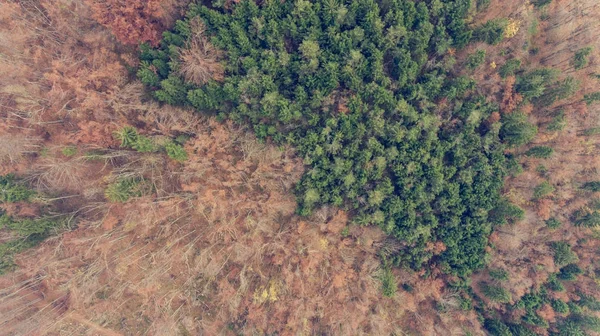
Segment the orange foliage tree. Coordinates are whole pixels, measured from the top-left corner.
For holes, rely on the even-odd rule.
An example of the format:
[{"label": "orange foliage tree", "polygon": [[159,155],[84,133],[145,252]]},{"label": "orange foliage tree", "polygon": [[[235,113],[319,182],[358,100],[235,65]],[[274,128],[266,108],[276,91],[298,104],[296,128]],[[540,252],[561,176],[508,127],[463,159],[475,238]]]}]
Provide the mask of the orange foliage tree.
[{"label": "orange foliage tree", "polygon": [[514,91],[514,85],[517,79],[513,76],[506,77],[503,87],[503,96],[500,105],[501,111],[504,113],[509,113],[515,110],[517,106],[521,103],[523,99],[522,96]]},{"label": "orange foliage tree", "polygon": [[118,40],[125,44],[137,45],[141,42],[147,42],[156,46],[160,40],[161,34],[165,27],[163,18],[165,14],[165,0],[91,0],[91,4],[94,14],[94,18],[101,24],[110,29]]}]

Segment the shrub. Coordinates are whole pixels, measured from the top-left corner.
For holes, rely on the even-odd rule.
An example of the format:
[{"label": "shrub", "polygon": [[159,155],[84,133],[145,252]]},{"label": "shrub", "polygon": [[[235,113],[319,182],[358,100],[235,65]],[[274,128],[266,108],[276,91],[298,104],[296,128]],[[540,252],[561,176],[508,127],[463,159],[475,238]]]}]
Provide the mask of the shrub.
[{"label": "shrub", "polygon": [[510,330],[513,336],[537,336],[538,334],[528,329],[524,326],[520,324],[508,324]]},{"label": "shrub", "polygon": [[525,155],[534,157],[539,158],[549,158],[554,152],[553,148],[546,146],[537,146],[530,148],[525,154]]},{"label": "shrub", "polygon": [[132,144],[132,148],[139,152],[144,153],[155,152],[158,150],[158,146],[155,144],[153,140],[148,137],[141,135],[137,135],[135,142]]},{"label": "shrub", "polygon": [[391,268],[387,267],[388,268],[383,269],[380,276],[382,294],[387,297],[392,297],[396,294],[397,290],[397,282]]},{"label": "shrub", "polygon": [[555,191],[555,189],[548,181],[544,181],[538,185],[534,188],[533,198],[535,199],[539,199],[545,197],[549,195]]},{"label": "shrub", "polygon": [[586,47],[577,51],[574,56],[572,63],[576,70],[582,69],[588,65],[589,60],[588,58],[591,53],[593,49],[592,47]]},{"label": "shrub", "polygon": [[77,152],[77,147],[73,146],[67,146],[63,148],[62,149],[61,151],[63,155],[67,157],[71,157],[78,153]]},{"label": "shrub", "polygon": [[583,135],[586,136],[600,135],[600,127],[596,128],[591,128],[587,129],[582,132]]},{"label": "shrub", "polygon": [[534,312],[527,312],[522,318],[523,322],[524,322],[530,325],[547,328],[549,325],[547,321],[545,320],[538,314]]},{"label": "shrub", "polygon": [[560,292],[565,291],[565,288],[563,284],[558,280],[557,275],[558,274],[551,274],[548,279],[546,285],[547,288],[553,291]]},{"label": "shrub", "polygon": [[547,130],[550,131],[560,131],[564,129],[566,127],[567,123],[565,115],[563,110],[560,110],[557,114],[557,115],[553,117],[552,121],[547,125]]},{"label": "shrub", "polygon": [[582,274],[583,272],[580,267],[576,264],[570,264],[561,268],[559,273],[558,276],[559,279],[564,280],[571,281],[576,279],[578,275]]},{"label": "shrub", "polygon": [[484,327],[488,332],[490,335],[495,336],[513,336],[513,335],[508,326],[501,321],[500,320],[492,319],[486,319],[484,323]]},{"label": "shrub", "polygon": [[8,230],[19,238],[6,241],[0,242],[0,275],[13,270],[15,267],[13,260],[14,255],[26,249],[34,246],[49,236],[55,230],[63,225],[62,219],[56,217],[50,218],[42,218],[34,219],[28,218],[22,219],[18,219],[8,216],[0,210],[0,229]]},{"label": "shrub", "polygon": [[586,94],[584,96],[584,101],[585,101],[587,105],[591,105],[597,101],[600,101],[600,92],[596,92],[592,93]]},{"label": "shrub", "polygon": [[496,45],[500,43],[504,38],[505,30],[508,24],[508,20],[501,18],[488,21],[482,25],[474,29],[473,34],[473,38],[478,41],[485,42],[491,45]]},{"label": "shrub", "polygon": [[600,192],[600,181],[592,181],[590,182],[586,182],[582,187],[582,189],[594,192]]},{"label": "shrub", "polygon": [[557,219],[553,217],[545,221],[546,226],[551,229],[555,229],[561,226],[562,223]]},{"label": "shrub", "polygon": [[576,80],[574,77],[570,76],[564,79],[564,80],[552,83],[545,88],[542,95],[533,99],[533,102],[537,105],[544,107],[548,107],[556,102],[570,97],[574,94],[579,90],[580,81]]},{"label": "shrub", "polygon": [[541,164],[536,167],[536,171],[542,176],[546,177],[549,171],[547,167],[545,165]]},{"label": "shrub", "polygon": [[503,225],[509,223],[514,223],[523,219],[525,215],[525,211],[521,208],[511,203],[507,199],[503,198],[498,202],[495,208],[490,211],[488,218],[491,223],[498,225]]},{"label": "shrub", "polygon": [[118,202],[122,203],[127,202],[130,198],[135,197],[141,197],[143,189],[142,180],[134,178],[126,178],[110,184],[105,191],[105,195],[108,200],[112,202]]},{"label": "shrub", "polygon": [[166,143],[164,147],[168,156],[172,159],[176,161],[182,162],[187,160],[188,158],[187,152],[185,150],[183,146],[172,141],[167,143]]},{"label": "shrub", "polygon": [[477,50],[476,52],[468,56],[466,63],[466,66],[471,69],[474,69],[478,67],[485,62],[486,52],[485,50]]},{"label": "shrub", "polygon": [[596,210],[594,211],[588,211],[580,210],[574,213],[574,225],[579,226],[589,227],[591,228],[600,226],[600,212]]},{"label": "shrub", "polygon": [[502,140],[512,147],[516,147],[524,145],[530,142],[534,138],[537,133],[537,127],[528,122],[526,115],[520,112],[516,112],[505,116],[500,133]]},{"label": "shrub", "polygon": [[511,296],[509,292],[505,289],[499,286],[490,285],[483,282],[480,286],[483,294],[493,302],[503,303],[507,303],[511,301]]},{"label": "shrub", "polygon": [[514,177],[515,177],[519,175],[523,172],[523,167],[513,155],[508,155],[507,157],[506,164],[507,173]]},{"label": "shrub", "polygon": [[552,242],[551,245],[554,255],[554,261],[556,265],[560,267],[568,264],[577,262],[578,258],[576,254],[571,250],[570,244],[560,241],[562,242]]},{"label": "shrub", "polygon": [[554,335],[558,336],[587,336],[586,334],[574,321],[566,320],[559,324],[557,328],[559,332]]},{"label": "shrub", "polygon": [[595,316],[580,314],[571,314],[568,319],[572,321],[577,325],[586,330],[590,330],[594,332],[600,332],[600,318]]},{"label": "shrub", "polygon": [[521,94],[526,102],[528,101],[542,97],[547,92],[547,88],[554,83],[558,74],[557,70],[546,68],[540,68],[525,73],[518,76],[515,88],[517,92]]},{"label": "shrub", "polygon": [[587,308],[593,311],[600,311],[600,301],[594,297],[593,296],[581,293],[577,293],[580,298],[578,302],[579,305]]},{"label": "shrub", "polygon": [[486,9],[489,5],[491,0],[477,0],[476,3],[476,7],[478,11],[481,11]]},{"label": "shrub", "polygon": [[17,234],[21,236],[40,241],[48,236],[51,232],[62,224],[61,222],[51,218],[42,218],[34,219],[30,218],[16,219],[3,215],[4,219],[2,221],[0,227],[5,227]]},{"label": "shrub", "polygon": [[509,272],[503,269],[490,269],[489,272],[490,277],[496,280],[503,281],[504,281],[508,280],[509,276]]},{"label": "shrub", "polygon": [[124,148],[133,148],[138,138],[138,133],[136,129],[132,127],[128,126],[126,126],[122,128],[122,129],[115,133],[115,137],[120,141],[121,141],[121,145],[120,146]]},{"label": "shrub", "polygon": [[13,202],[28,201],[35,193],[34,191],[26,187],[16,180],[14,176],[9,174],[4,176],[0,175],[0,202],[13,203]]},{"label": "shrub", "polygon": [[498,71],[501,77],[504,78],[515,75],[516,72],[520,69],[521,65],[521,61],[517,59],[511,59],[506,61],[506,63],[501,66]]},{"label": "shrub", "polygon": [[568,304],[563,301],[559,299],[554,299],[552,300],[551,301],[551,306],[556,313],[562,314],[564,315],[569,313],[570,312]]},{"label": "shrub", "polygon": [[567,303],[569,307],[570,312],[573,314],[579,314],[583,313],[583,308],[576,303],[572,301],[571,301]]},{"label": "shrub", "polygon": [[553,1],[551,0],[533,0],[532,3],[536,7],[542,7],[547,5],[551,3]]}]

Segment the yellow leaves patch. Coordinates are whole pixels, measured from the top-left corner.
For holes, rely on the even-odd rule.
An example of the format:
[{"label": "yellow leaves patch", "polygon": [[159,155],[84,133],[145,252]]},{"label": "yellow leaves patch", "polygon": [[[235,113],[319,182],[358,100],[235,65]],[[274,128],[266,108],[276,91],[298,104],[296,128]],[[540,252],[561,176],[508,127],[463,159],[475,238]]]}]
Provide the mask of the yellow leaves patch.
[{"label": "yellow leaves patch", "polygon": [[278,301],[280,291],[280,287],[275,281],[271,280],[267,286],[261,286],[255,291],[253,295],[254,303],[259,305],[267,302],[272,303]]},{"label": "yellow leaves patch", "polygon": [[518,20],[513,19],[509,19],[508,25],[506,27],[504,34],[504,38],[508,39],[514,37],[518,32],[520,28],[521,22]]}]

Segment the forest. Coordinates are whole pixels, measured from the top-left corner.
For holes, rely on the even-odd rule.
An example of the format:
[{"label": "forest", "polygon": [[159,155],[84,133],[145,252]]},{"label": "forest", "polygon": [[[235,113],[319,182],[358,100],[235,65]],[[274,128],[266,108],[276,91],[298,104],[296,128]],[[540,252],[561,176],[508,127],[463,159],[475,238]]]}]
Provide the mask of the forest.
[{"label": "forest", "polygon": [[88,0],[11,0],[0,5],[0,104],[0,326],[0,334],[189,335],[595,335],[600,334],[600,120],[599,5],[592,0],[296,0],[292,1]]},{"label": "forest", "polygon": [[[177,21],[174,31],[165,33],[158,49],[142,46],[138,76],[153,92],[155,99],[168,104],[191,106],[203,112],[251,125],[258,137],[293,145],[310,168],[296,187],[299,214],[307,215],[323,204],[341,206],[351,211],[358,225],[376,225],[398,240],[398,245],[384,256],[396,265],[408,265],[417,271],[426,265],[436,264],[447,273],[464,277],[485,265],[485,250],[493,225],[505,222],[506,209],[497,206],[506,171],[505,148],[525,145],[535,137],[536,129],[516,112],[496,121],[491,115],[499,110],[498,104],[477,93],[476,82],[456,69],[456,59],[448,50],[465,47],[471,40],[497,44],[507,35],[507,22],[492,20],[470,30],[464,22],[470,8],[470,1],[386,1],[327,1],[292,3],[243,1],[233,7],[192,5],[184,21]],[[520,70],[518,66],[504,66],[504,76],[519,71],[516,89],[523,99],[547,106],[570,95],[576,88],[572,80],[558,83],[552,69]],[[192,68],[202,56],[209,65],[217,56],[222,59],[221,68],[211,67],[202,74]],[[486,54],[479,52],[469,57],[467,67],[473,69],[483,62]],[[222,55],[206,53],[211,47],[224,51]],[[441,244],[445,247],[435,255],[431,245]]]}]

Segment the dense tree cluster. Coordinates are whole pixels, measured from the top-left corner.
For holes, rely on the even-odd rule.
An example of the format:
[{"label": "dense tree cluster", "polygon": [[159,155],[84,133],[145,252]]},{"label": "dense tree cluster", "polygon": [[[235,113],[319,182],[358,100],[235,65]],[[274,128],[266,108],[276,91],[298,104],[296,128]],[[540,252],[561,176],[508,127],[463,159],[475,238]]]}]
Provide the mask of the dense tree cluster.
[{"label": "dense tree cluster", "polygon": [[[169,104],[186,105],[251,125],[259,137],[294,145],[310,167],[297,187],[300,213],[306,215],[323,203],[344,206],[353,211],[356,223],[377,225],[400,241],[402,246],[390,256],[397,263],[419,268],[425,263],[435,263],[448,273],[466,275],[485,264],[484,255],[492,225],[487,213],[496,206],[505,174],[504,140],[512,145],[519,145],[531,140],[536,130],[518,115],[501,131],[500,123],[485,122],[498,106],[473,93],[474,80],[452,75],[453,58],[448,48],[465,46],[472,38],[472,33],[465,24],[464,19],[471,5],[470,0],[432,0],[415,2],[407,0],[356,0],[282,1],[268,0],[259,4],[246,0],[228,7],[192,5],[186,20],[177,22],[173,31],[164,33],[160,49],[143,47],[138,77],[153,91],[154,98]],[[213,46],[223,51],[225,78],[199,85],[183,80],[180,74],[181,54],[193,37],[192,24],[200,17]],[[504,22],[493,22],[477,30],[477,38],[495,44],[501,38]],[[443,242],[445,250],[436,255],[430,247],[432,242]]]}]

